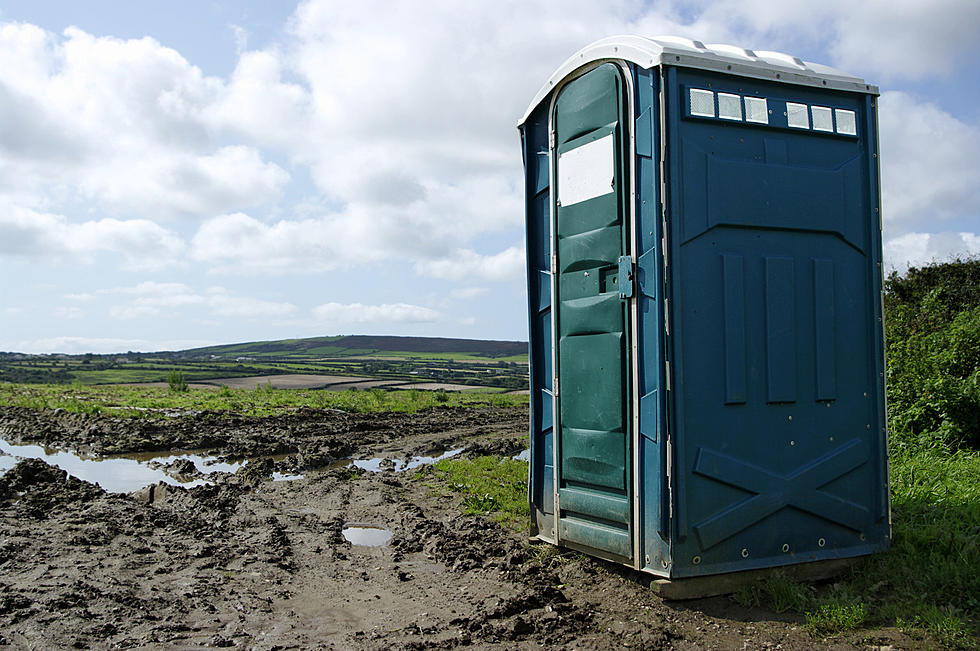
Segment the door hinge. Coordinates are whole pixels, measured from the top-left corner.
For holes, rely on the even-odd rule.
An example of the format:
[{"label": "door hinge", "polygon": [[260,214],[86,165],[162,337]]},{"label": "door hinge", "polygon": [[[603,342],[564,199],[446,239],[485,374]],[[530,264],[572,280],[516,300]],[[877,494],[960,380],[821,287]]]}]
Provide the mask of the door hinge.
[{"label": "door hinge", "polygon": [[635,277],[633,260],[630,255],[618,257],[618,283],[619,298],[624,299],[632,298],[634,291],[634,281]]},{"label": "door hinge", "polygon": [[553,276],[556,272],[557,264],[556,254],[553,253],[551,256],[551,261],[550,269]]},{"label": "door hinge", "polygon": [[555,149],[556,145],[556,140],[557,140],[555,131],[551,131],[549,134],[549,149]]}]

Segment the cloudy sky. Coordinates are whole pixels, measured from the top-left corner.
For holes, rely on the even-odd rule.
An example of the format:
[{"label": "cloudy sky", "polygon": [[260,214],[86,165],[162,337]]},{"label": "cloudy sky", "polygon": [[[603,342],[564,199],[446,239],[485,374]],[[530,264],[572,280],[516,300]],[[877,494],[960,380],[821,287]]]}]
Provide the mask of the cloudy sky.
[{"label": "cloudy sky", "polygon": [[462,0],[276,2],[7,0],[0,7],[0,350],[32,352],[147,351],[253,340],[358,333],[526,339],[520,153],[516,122],[543,81],[567,56],[595,39],[618,33],[670,34],[763,50],[778,50],[843,69],[879,85],[886,262],[896,268],[980,250],[980,3],[960,0],[728,0],[610,1]]}]

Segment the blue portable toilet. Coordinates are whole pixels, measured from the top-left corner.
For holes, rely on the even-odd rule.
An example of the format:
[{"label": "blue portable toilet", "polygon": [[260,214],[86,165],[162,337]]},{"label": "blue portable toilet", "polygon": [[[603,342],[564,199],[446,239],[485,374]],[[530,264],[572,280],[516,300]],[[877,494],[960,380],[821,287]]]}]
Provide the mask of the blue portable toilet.
[{"label": "blue portable toilet", "polygon": [[878,89],[856,77],[790,56],[683,39],[622,36],[594,42],[565,61],[537,93],[519,124],[525,167],[531,402],[529,494],[533,537],[671,579],[849,558],[884,549],[890,536],[883,356],[881,229],[876,104]]}]

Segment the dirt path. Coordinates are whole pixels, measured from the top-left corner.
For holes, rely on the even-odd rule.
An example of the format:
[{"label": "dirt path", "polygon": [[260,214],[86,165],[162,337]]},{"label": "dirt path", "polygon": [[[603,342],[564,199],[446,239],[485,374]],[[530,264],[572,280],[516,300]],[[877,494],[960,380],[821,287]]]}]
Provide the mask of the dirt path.
[{"label": "dirt path", "polygon": [[[38,461],[23,461],[0,478],[0,645],[37,648],[180,647],[425,649],[472,645],[483,649],[570,648],[780,649],[914,647],[916,643],[893,629],[826,641],[810,637],[798,617],[739,607],[726,598],[667,604],[645,587],[646,578],[601,561],[527,542],[523,532],[506,529],[484,518],[460,515],[459,500],[431,473],[418,478],[411,473],[371,472],[329,467],[334,456],[392,454],[403,458],[465,443],[471,451],[511,454],[524,445],[526,410],[490,408],[438,409],[413,415],[386,414],[363,416],[323,411],[264,419],[203,415],[150,422],[0,408],[0,436],[25,442],[68,444],[98,452],[210,447],[229,457],[287,453],[277,464],[254,462],[219,478],[217,485],[189,489],[158,486],[134,495],[110,494]],[[352,546],[341,533],[345,523],[367,523],[387,527],[393,535],[386,547]],[[267,478],[273,469],[304,471],[303,480],[274,483]]]}]

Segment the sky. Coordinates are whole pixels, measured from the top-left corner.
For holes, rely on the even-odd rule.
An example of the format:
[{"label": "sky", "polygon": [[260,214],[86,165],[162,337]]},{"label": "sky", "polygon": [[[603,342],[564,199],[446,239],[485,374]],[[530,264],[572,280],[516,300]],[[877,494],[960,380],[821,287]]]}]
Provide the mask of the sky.
[{"label": "sky", "polygon": [[637,1],[449,0],[284,2],[4,0],[0,5],[0,351],[77,353],[173,350],[222,343],[342,334],[382,334],[527,340],[521,156],[517,122],[535,93],[565,58],[594,40],[615,34],[674,35],[761,50],[776,50],[841,69],[880,86],[879,114],[885,263],[897,270],[957,255],[980,254],[980,2],[957,0],[699,0]]}]

